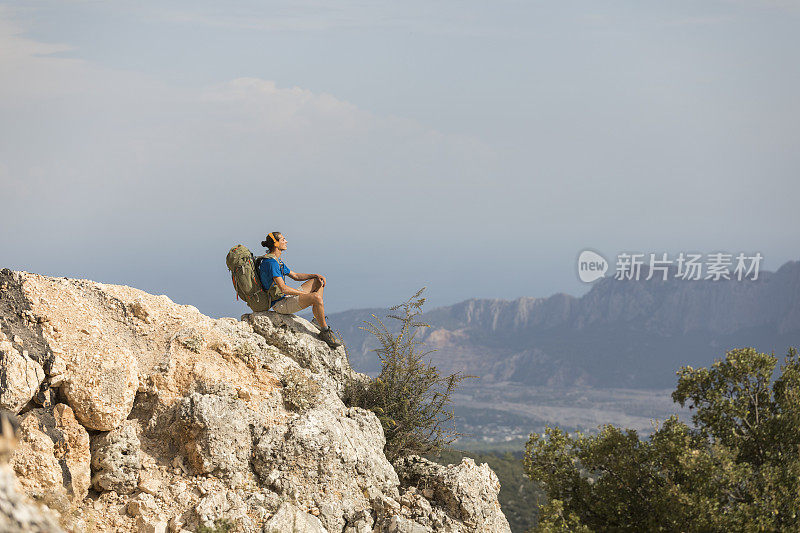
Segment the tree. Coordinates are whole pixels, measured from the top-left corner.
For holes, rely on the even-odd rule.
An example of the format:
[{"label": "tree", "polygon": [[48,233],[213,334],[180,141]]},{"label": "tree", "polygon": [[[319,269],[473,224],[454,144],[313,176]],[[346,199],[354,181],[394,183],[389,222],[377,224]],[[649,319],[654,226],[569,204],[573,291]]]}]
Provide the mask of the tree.
[{"label": "tree", "polygon": [[373,334],[380,345],[376,350],[383,368],[377,378],[366,383],[354,380],[349,383],[345,395],[347,405],[369,409],[376,413],[383,426],[386,439],[385,454],[390,461],[403,455],[436,453],[459,437],[454,424],[454,412],[448,408],[454,391],[464,378],[475,377],[457,373],[442,378],[436,368],[425,359],[433,351],[423,351],[417,337],[421,328],[431,327],[417,320],[426,298],[421,298],[424,287],[405,302],[391,308],[392,313],[402,309],[402,315],[392,314],[387,317],[399,322],[399,331],[393,333],[380,319],[373,315],[374,322],[366,322],[363,329]]},{"label": "tree", "polygon": [[541,511],[537,531],[778,531],[798,530],[800,503],[800,368],[796,350],[790,347],[778,379],[771,382],[777,359],[748,347],[727,352],[724,360],[718,360],[709,368],[682,367],[673,400],[694,411],[692,428],[673,415],[646,440],[640,440],[634,430],[624,430],[608,425],[601,428],[600,434],[571,436],[557,428],[547,428],[544,437],[533,435],[526,445],[524,467],[527,475],[544,486],[550,500]]}]

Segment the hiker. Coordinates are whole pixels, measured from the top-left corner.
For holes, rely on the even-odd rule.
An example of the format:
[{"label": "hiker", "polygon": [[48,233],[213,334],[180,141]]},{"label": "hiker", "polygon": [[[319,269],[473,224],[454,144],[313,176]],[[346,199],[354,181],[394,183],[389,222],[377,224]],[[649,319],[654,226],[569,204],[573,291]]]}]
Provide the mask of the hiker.
[{"label": "hiker", "polygon": [[[326,280],[324,276],[317,274],[309,274],[292,272],[281,260],[281,255],[287,248],[287,241],[281,232],[270,232],[261,245],[267,248],[269,252],[259,264],[259,275],[264,291],[268,291],[274,282],[284,295],[273,302],[271,307],[275,311],[282,314],[293,314],[311,306],[314,316],[313,322],[320,330],[319,337],[331,347],[335,348],[342,345],[332,332],[326,321],[324,310],[323,293]],[[305,281],[298,289],[288,287],[285,283],[285,275],[296,281]]]}]

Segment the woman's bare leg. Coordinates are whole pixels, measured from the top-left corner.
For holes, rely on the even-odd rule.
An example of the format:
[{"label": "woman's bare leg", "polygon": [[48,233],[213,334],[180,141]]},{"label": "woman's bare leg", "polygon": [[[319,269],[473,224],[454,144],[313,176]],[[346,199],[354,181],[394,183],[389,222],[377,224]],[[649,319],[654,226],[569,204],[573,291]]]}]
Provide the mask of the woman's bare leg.
[{"label": "woman's bare leg", "polygon": [[305,282],[297,289],[307,293],[314,292],[321,287],[321,282],[317,279],[313,279],[305,281]]},{"label": "woman's bare leg", "polygon": [[[322,329],[327,327],[325,316],[323,298],[324,289],[318,279],[306,281],[300,288],[305,293],[298,296],[298,301],[302,308],[312,307],[312,311],[317,322]],[[312,287],[314,290],[306,292],[306,286]]]}]

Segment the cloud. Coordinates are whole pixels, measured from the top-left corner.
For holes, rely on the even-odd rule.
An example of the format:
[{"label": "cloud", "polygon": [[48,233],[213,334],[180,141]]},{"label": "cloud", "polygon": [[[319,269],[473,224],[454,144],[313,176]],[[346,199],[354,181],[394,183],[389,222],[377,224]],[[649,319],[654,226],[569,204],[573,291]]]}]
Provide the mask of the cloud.
[{"label": "cloud", "polygon": [[[107,69],[86,61],[57,56],[66,46],[38,42],[25,36],[20,28],[4,19],[0,24],[0,78],[9,81],[0,85],[0,163],[0,175],[9,207],[2,216],[10,231],[3,236],[20,244],[55,227],[55,232],[79,241],[122,234],[144,240],[153,232],[179,232],[211,223],[202,213],[241,209],[238,205],[286,188],[277,196],[311,211],[329,210],[332,203],[344,212],[358,211],[364,217],[401,216],[401,204],[393,202],[405,195],[414,196],[413,186],[453,188],[487,173],[487,167],[496,156],[487,145],[471,137],[444,134],[410,119],[371,113],[333,95],[297,87],[282,87],[274,80],[242,78],[207,87],[174,87],[137,73]],[[243,217],[255,221],[260,217],[256,209],[245,209]],[[369,190],[376,203],[363,204],[363,190]]]},{"label": "cloud", "polygon": [[[744,71],[728,46],[704,48],[701,41],[659,41],[664,47],[631,47],[597,32],[598,53],[585,55],[581,39],[570,49],[540,48],[549,60],[527,58],[510,72],[478,67],[505,60],[505,49],[480,40],[453,43],[433,56],[468,61],[472,76],[441,77],[437,69],[459,69],[458,63],[423,62],[408,70],[387,61],[381,84],[362,84],[352,97],[292,85],[270,74],[192,86],[169,52],[171,47],[197,54],[198,65],[208,60],[206,79],[239,69],[220,66],[225,54],[203,56],[206,31],[181,33],[178,23],[161,26],[149,53],[123,47],[110,54],[97,53],[104,40],[84,40],[85,51],[31,37],[0,10],[0,180],[4,201],[0,216],[0,265],[129,283],[149,290],[197,296],[199,287],[226,276],[220,255],[236,242],[259,243],[266,228],[286,231],[293,240],[292,267],[323,263],[353,306],[383,295],[391,302],[428,279],[458,295],[547,294],[554,282],[532,272],[561,272],[559,260],[590,244],[601,249],[704,246],[701,239],[714,239],[713,246],[748,249],[766,234],[785,240],[796,234],[797,211],[787,207],[797,188],[792,176],[798,160],[789,146],[797,131],[797,108],[787,96],[797,82],[779,55],[752,52],[758,68]],[[292,8],[271,9],[290,24],[366,24],[385,16],[387,24],[439,31],[445,7],[390,13],[380,4],[359,20],[333,14],[306,17]],[[336,63],[319,68],[319,53],[278,38],[282,54],[308,70],[308,85],[348,87],[340,77],[360,70]],[[153,6],[129,20],[132,4],[96,4],[103,16],[89,20],[111,34],[121,30],[126,46],[151,30],[141,19],[156,16]],[[385,90],[387,96],[420,120],[370,111],[357,100],[368,90]],[[121,60],[146,61],[163,44],[167,57],[147,74],[114,68]],[[494,285],[475,281],[486,277],[487,264],[470,257],[491,247],[490,267],[517,270]],[[485,26],[528,34],[527,20],[518,16],[506,26],[501,12]],[[471,32],[485,20],[466,10],[447,31]],[[542,26],[561,34],[573,10],[562,8]],[[766,206],[773,215],[750,220],[729,214],[750,212],[752,206]],[[252,15],[234,6],[229,24]],[[536,73],[536,83],[525,90],[524,72]],[[216,14],[210,5],[191,13]],[[407,42],[386,34],[393,47]],[[95,57],[106,64],[63,56]],[[430,126],[428,120],[439,120],[444,131]],[[337,43],[354,41],[350,31]],[[474,136],[451,133],[470,130]]]}]

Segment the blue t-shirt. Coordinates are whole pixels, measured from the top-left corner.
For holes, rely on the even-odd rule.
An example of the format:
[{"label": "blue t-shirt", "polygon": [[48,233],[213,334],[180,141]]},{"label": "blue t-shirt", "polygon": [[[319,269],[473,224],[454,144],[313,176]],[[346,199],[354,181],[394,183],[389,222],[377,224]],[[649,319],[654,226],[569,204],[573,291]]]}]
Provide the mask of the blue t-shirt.
[{"label": "blue t-shirt", "polygon": [[[274,282],[273,277],[283,277],[285,282],[285,276],[291,272],[291,269],[283,263],[279,263],[275,258],[266,258],[260,262],[259,269],[259,275],[261,283],[265,291],[269,290],[269,289]],[[273,302],[273,304],[285,298],[284,296]]]}]

